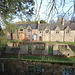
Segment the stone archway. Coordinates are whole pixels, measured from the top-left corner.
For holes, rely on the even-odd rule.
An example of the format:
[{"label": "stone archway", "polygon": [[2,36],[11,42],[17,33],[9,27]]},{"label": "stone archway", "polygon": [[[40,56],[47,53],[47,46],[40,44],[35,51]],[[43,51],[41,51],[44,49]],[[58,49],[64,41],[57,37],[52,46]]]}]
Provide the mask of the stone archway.
[{"label": "stone archway", "polygon": [[20,33],[19,34],[19,39],[22,40],[24,39],[24,33],[22,32]]}]

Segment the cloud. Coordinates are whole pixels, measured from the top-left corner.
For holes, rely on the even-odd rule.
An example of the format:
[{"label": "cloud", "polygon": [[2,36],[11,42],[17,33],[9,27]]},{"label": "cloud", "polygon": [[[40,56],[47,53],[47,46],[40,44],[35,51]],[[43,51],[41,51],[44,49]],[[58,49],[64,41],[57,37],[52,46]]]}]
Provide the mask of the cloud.
[{"label": "cloud", "polygon": [[12,20],[14,23],[22,20],[19,19],[17,18]]}]

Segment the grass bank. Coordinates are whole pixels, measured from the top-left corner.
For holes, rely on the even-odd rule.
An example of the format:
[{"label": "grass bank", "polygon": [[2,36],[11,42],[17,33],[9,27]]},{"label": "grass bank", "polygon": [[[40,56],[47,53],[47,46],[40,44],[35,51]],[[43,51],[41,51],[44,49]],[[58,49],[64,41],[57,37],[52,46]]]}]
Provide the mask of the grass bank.
[{"label": "grass bank", "polygon": [[[41,41],[39,42],[50,43],[54,43],[63,44],[67,44],[75,46],[75,42],[57,42],[45,41]],[[34,42],[38,42],[40,41],[36,41]]]}]

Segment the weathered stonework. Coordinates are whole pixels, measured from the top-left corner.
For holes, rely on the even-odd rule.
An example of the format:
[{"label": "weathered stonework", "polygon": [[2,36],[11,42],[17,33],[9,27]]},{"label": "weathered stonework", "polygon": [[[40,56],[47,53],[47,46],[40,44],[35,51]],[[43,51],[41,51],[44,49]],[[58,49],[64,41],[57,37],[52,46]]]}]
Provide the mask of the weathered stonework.
[{"label": "weathered stonework", "polygon": [[[2,74],[7,75],[29,75],[30,72],[34,75],[37,73],[37,74],[42,75],[63,75],[63,69],[66,68],[73,68],[74,69],[73,72],[74,70],[73,75],[75,75],[75,64],[72,65],[72,66],[68,64],[69,65],[65,64],[67,65],[63,64],[60,64],[62,65],[58,64],[46,63],[41,62],[43,63],[39,62],[34,62],[28,61],[14,60],[0,60],[0,67],[1,65],[0,70],[0,75],[4,75]],[[38,74],[36,71],[35,66],[37,66],[38,64],[41,68],[41,72],[38,71]],[[32,66],[35,68],[33,70],[29,71],[28,66]],[[2,62],[4,65],[4,72],[1,71],[3,71],[2,68]]]},{"label": "weathered stonework", "polygon": [[[22,25],[19,24],[19,28],[16,30],[15,31],[13,34],[13,39],[16,40],[23,40],[24,38],[29,40],[32,41],[52,41],[67,42],[75,42],[75,23],[73,23],[67,22],[69,23],[65,23],[64,25],[60,23],[59,25],[59,23],[55,23],[51,25],[47,24],[40,24],[42,23],[36,24],[25,24],[27,25],[23,24],[24,25],[20,24]],[[6,38],[11,39],[11,35],[8,31],[7,36],[8,37]]]},{"label": "weathered stonework", "polygon": [[55,44],[53,47],[53,55],[64,55],[70,57],[71,56],[75,56],[75,54],[67,44]]},{"label": "weathered stonework", "polygon": [[[18,45],[18,43],[15,43],[16,44],[16,46],[13,47],[13,45],[12,45],[13,43],[8,43],[8,46],[6,47],[6,51],[5,51],[6,53],[18,53],[19,52],[19,54],[40,54],[40,55],[48,55],[50,51],[51,52],[50,54],[52,54],[52,55],[63,55],[63,56],[67,56],[70,57],[70,56],[75,56],[75,53],[72,51],[71,47],[69,47],[69,45],[66,44],[52,44],[52,43],[43,43],[43,42],[30,42],[28,41],[28,42],[25,41],[24,42],[22,42],[19,44],[20,46],[19,46],[19,49],[17,45]],[[18,49],[17,48],[18,48]],[[17,50],[16,50],[17,49]]]}]

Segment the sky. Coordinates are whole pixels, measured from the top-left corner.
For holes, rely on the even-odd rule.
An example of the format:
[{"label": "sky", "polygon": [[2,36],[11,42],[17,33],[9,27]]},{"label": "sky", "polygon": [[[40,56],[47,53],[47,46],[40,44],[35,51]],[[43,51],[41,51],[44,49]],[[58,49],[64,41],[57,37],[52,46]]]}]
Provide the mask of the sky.
[{"label": "sky", "polygon": [[[48,3],[50,0],[43,0],[41,8],[39,13],[40,17],[40,20],[45,20],[46,22],[47,17],[45,13],[43,12],[45,12],[47,8],[46,7]],[[64,8],[64,12],[65,14],[68,10],[73,4],[73,0],[66,0],[66,3]],[[37,5],[38,3],[38,7],[35,2],[35,9],[37,6],[37,12],[39,9],[39,8],[41,0],[37,0],[37,3],[38,1]],[[58,14],[56,14],[55,15],[53,18],[56,22],[57,18]],[[14,22],[22,21],[19,19],[17,18],[12,21]],[[30,20],[34,21],[36,16],[37,15],[31,17],[33,18]],[[60,7],[59,12],[61,11],[61,13],[59,13],[60,14],[64,13],[63,12],[61,8]],[[70,10],[70,13],[73,12],[73,6]],[[58,4],[59,2],[59,0],[55,0],[57,1]],[[69,18],[71,18],[72,15],[71,14]],[[35,1],[36,1],[36,0],[33,0]],[[35,14],[35,11],[34,12]],[[50,17],[50,19],[51,19],[51,18]]]}]

